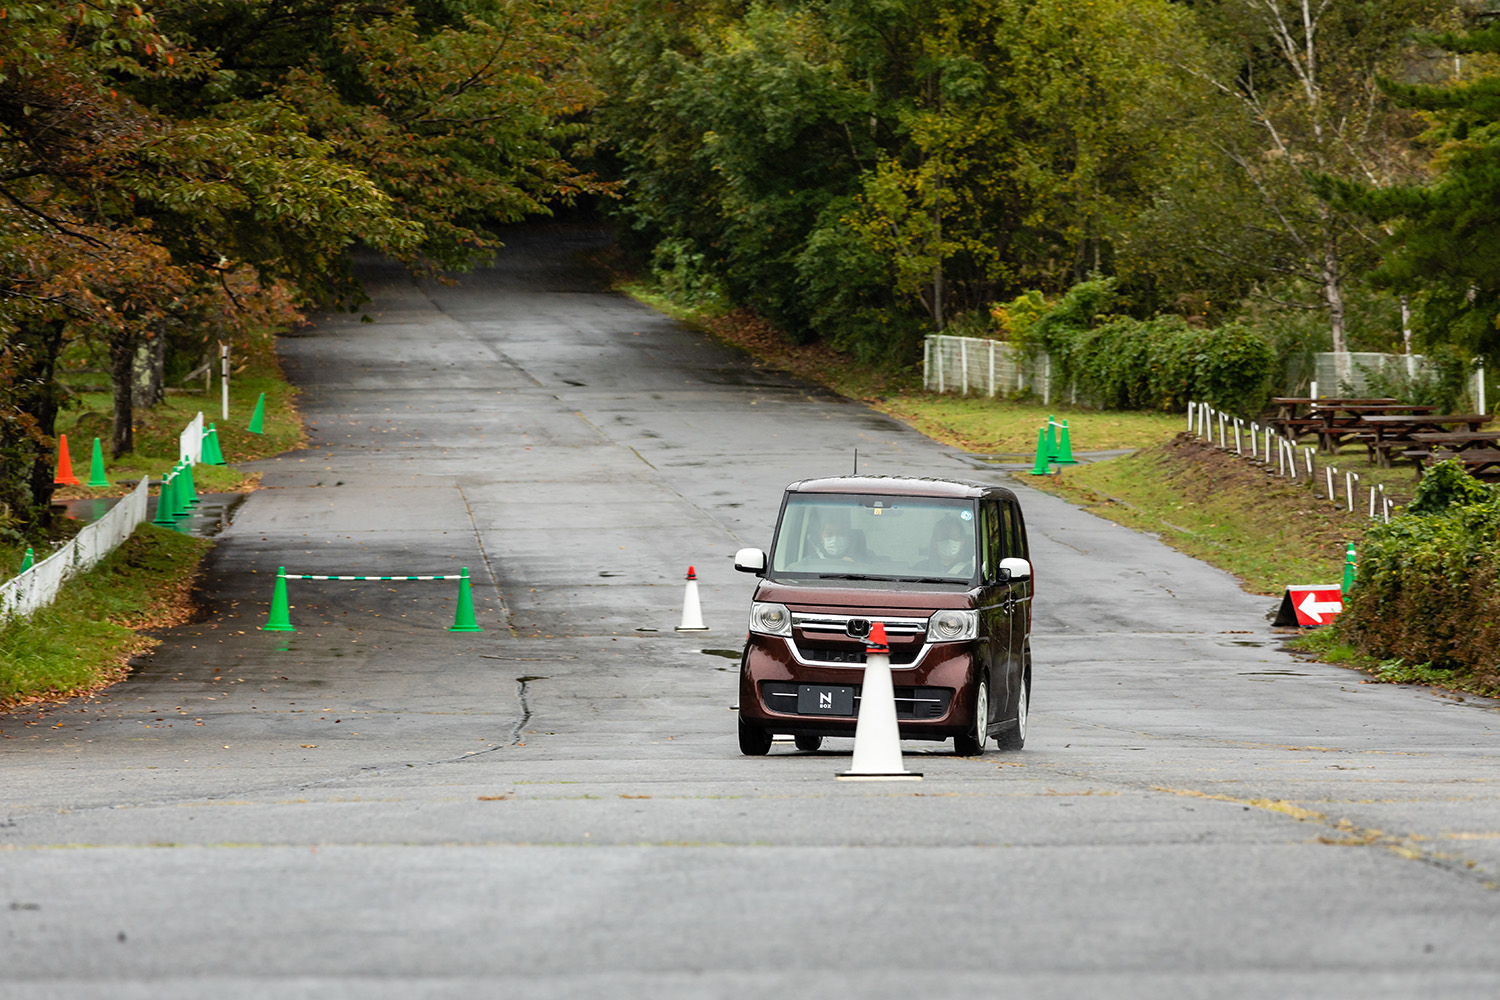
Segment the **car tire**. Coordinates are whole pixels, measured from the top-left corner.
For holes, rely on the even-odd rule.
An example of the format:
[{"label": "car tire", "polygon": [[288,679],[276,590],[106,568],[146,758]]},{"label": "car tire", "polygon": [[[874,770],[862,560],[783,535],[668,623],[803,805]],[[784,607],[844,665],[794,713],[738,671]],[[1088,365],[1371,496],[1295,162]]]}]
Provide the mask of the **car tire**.
[{"label": "car tire", "polygon": [[1029,714],[1029,678],[1025,678],[1018,694],[1016,726],[996,737],[997,748],[1004,750],[1018,750],[1024,748]]},{"label": "car tire", "polygon": [[797,750],[810,753],[818,751],[821,747],[823,741],[823,737],[818,735],[798,735],[793,738]]},{"label": "car tire", "polygon": [[971,732],[954,737],[954,751],[956,755],[966,757],[983,755],[988,735],[988,687],[987,680],[981,679],[976,691],[975,702],[975,719]]},{"label": "car tire", "polygon": [[749,724],[741,717],[738,722],[738,730],[739,744],[742,754],[749,756],[763,756],[768,754],[772,743],[772,734],[761,728]]}]

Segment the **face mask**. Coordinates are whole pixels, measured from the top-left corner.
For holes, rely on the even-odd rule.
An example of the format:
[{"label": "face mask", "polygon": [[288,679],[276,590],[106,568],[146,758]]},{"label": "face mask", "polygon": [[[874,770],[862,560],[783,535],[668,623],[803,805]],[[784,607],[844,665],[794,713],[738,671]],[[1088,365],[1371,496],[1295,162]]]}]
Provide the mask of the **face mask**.
[{"label": "face mask", "polygon": [[952,559],[958,555],[962,546],[961,540],[955,539],[943,540],[939,543],[939,551],[942,557],[946,559]]},{"label": "face mask", "polygon": [[822,542],[824,550],[828,555],[837,557],[843,555],[846,551],[848,547],[848,537],[840,535],[824,535]]}]

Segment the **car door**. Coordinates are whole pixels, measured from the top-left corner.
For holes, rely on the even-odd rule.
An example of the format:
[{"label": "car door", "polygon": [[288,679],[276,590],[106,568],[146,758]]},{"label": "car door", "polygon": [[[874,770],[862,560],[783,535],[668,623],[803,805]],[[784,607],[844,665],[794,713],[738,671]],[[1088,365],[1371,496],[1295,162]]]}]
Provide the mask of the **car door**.
[{"label": "car door", "polygon": [[1000,579],[999,565],[1006,548],[1006,528],[1000,504],[994,498],[986,498],[980,503],[981,591],[975,603],[979,615],[978,630],[982,642],[980,651],[990,690],[988,725],[994,725],[1006,718],[1005,707],[1010,701],[1010,653],[1013,610],[1007,601],[1012,586]]},{"label": "car door", "polygon": [[[1007,581],[1003,586],[1008,632],[1006,664],[1006,713],[999,718],[1009,718],[1013,708],[1011,694],[1019,689],[1024,680],[1025,651],[1029,634],[1033,580],[1029,577],[1020,581]],[[1002,500],[999,504],[1003,557],[1029,559],[1029,549],[1019,506],[1012,500]]]}]

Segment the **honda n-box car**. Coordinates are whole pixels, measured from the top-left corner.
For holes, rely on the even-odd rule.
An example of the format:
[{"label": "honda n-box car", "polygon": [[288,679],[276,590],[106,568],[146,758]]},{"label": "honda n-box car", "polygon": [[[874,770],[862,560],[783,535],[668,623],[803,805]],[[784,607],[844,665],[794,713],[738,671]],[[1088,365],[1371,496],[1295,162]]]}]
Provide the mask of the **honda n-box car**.
[{"label": "honda n-box car", "polygon": [[752,601],[747,642],[741,659],[738,726],[741,751],[750,756],[767,754],[775,734],[792,735],[798,749],[817,750],[825,736],[853,736],[859,705],[866,639],[873,622],[882,622],[888,638],[899,732],[905,739],[952,740],[957,754],[981,754],[992,736],[1002,748],[1020,748],[1025,741],[1031,678],[1030,639],[1033,575],[1022,511],[1013,492],[1002,487],[953,480],[854,476],[803,481],[787,486],[770,553],[744,548],[735,555],[736,569],[760,576]]}]

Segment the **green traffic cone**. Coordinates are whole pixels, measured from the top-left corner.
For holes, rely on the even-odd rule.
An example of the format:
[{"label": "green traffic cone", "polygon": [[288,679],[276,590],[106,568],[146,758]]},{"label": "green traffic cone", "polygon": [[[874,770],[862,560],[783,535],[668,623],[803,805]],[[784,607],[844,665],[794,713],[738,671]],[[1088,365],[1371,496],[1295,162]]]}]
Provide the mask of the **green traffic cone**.
[{"label": "green traffic cone", "polygon": [[284,567],[279,567],[274,587],[272,602],[267,621],[261,630],[276,631],[296,631],[290,621],[289,610]]},{"label": "green traffic cone", "polygon": [[259,397],[247,429],[250,433],[263,434],[263,423],[265,399],[265,394],[263,391]]},{"label": "green traffic cone", "polygon": [[211,423],[204,435],[204,460],[206,464],[225,465],[226,463],[219,441],[215,425]]},{"label": "green traffic cone", "polygon": [[197,492],[193,471],[193,465],[191,461],[184,460],[183,464],[184,482],[184,497],[183,512],[185,513],[191,508],[198,506],[200,502]]},{"label": "green traffic cone", "polygon": [[1055,461],[1059,464],[1078,464],[1071,454],[1071,448],[1068,421],[1064,420],[1061,426],[1058,455]]},{"label": "green traffic cone", "polygon": [[152,524],[163,527],[173,527],[175,523],[175,502],[176,488],[173,482],[173,474],[169,474],[160,481],[155,514]]},{"label": "green traffic cone", "polygon": [[1058,453],[1058,445],[1056,435],[1056,423],[1053,417],[1049,414],[1046,429],[1046,446],[1047,456],[1049,460],[1056,460]]},{"label": "green traffic cone", "polygon": [[1048,458],[1046,449],[1045,430],[1039,428],[1035,463],[1030,475],[1049,475],[1051,470],[1048,465]]},{"label": "green traffic cone", "polygon": [[86,485],[90,487],[107,487],[111,485],[105,476],[101,442],[97,436],[93,442],[93,447],[89,480]]},{"label": "green traffic cone", "polygon": [[30,569],[35,564],[34,550],[29,546],[26,550],[19,572],[23,573]]},{"label": "green traffic cone", "polygon": [[1355,583],[1357,570],[1356,563],[1356,551],[1352,543],[1348,543],[1347,547],[1342,588],[1342,592],[1345,596],[1351,591]]},{"label": "green traffic cone", "polygon": [[467,567],[461,568],[460,589],[454,624],[448,631],[463,632],[480,632],[484,630],[477,625],[472,600],[471,585]]}]

